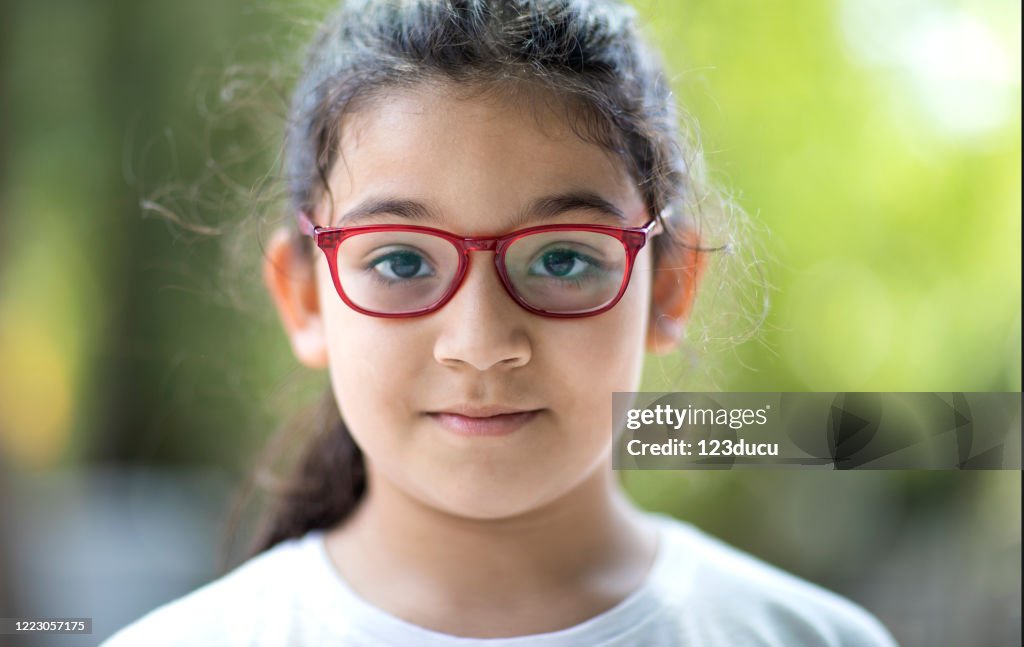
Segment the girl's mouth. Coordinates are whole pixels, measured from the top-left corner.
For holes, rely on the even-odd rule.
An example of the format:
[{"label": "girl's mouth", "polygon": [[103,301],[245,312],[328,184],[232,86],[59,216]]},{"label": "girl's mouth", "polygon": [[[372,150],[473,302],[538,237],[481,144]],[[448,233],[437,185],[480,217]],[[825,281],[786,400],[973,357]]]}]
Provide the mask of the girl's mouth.
[{"label": "girl's mouth", "polygon": [[542,410],[521,411],[487,416],[473,416],[450,412],[428,412],[427,415],[441,426],[455,434],[465,436],[497,436],[508,435],[524,426],[534,419]]}]

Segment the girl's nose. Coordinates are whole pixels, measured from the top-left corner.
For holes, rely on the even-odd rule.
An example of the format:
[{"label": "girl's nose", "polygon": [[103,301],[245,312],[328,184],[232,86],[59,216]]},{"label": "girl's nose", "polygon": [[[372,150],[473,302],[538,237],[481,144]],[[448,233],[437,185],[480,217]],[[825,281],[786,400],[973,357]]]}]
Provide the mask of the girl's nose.
[{"label": "girl's nose", "polygon": [[434,350],[435,359],[442,364],[455,367],[470,366],[480,371],[496,368],[513,368],[524,365],[530,360],[532,352],[525,319],[531,315],[520,307],[506,292],[495,267],[493,252],[475,252],[470,254],[469,267],[461,285],[455,295],[435,315],[443,319]]}]

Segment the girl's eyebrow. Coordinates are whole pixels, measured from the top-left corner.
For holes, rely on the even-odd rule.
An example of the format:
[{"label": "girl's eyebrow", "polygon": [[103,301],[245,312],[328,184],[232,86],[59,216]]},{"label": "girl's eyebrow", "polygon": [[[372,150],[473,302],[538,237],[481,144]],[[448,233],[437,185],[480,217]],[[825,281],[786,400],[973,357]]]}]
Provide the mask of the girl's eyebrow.
[{"label": "girl's eyebrow", "polygon": [[[627,219],[623,211],[609,201],[591,191],[576,190],[541,197],[534,200],[514,218],[508,227],[515,228],[533,219],[548,219],[569,211],[585,209],[598,212],[618,223],[625,223]],[[442,220],[438,213],[426,204],[409,199],[390,197],[371,197],[364,200],[341,216],[336,226],[345,225],[352,226],[375,215],[388,214],[416,221],[431,221],[439,224]]]},{"label": "girl's eyebrow", "polygon": [[543,219],[552,218],[568,211],[581,210],[589,210],[598,212],[614,220],[619,224],[626,224],[627,219],[623,211],[609,201],[590,191],[582,190],[562,193],[542,197],[535,200],[515,218],[511,226],[514,228],[524,224],[532,218]]}]

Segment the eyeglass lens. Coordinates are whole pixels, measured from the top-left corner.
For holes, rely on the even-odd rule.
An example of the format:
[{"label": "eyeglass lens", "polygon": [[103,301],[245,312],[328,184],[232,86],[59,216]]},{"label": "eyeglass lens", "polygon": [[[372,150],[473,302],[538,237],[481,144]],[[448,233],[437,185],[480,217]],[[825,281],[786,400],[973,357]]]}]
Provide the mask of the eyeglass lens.
[{"label": "eyeglass lens", "polygon": [[[443,238],[420,232],[396,231],[360,233],[346,238],[338,245],[336,264],[339,281],[346,296],[361,309],[384,314],[401,314],[431,307],[443,298],[457,277],[460,253],[453,243]],[[505,253],[505,267],[512,289],[521,300],[539,310],[563,314],[584,313],[602,308],[615,298],[621,286],[627,263],[626,247],[616,238],[603,233],[584,231],[549,231],[523,235],[510,244]]]}]

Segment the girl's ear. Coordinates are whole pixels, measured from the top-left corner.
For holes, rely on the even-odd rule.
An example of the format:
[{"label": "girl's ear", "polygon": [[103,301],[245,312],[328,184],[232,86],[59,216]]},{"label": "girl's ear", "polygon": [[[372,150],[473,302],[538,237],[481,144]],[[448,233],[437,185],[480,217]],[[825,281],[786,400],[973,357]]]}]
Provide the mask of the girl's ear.
[{"label": "girl's ear", "polygon": [[691,230],[677,235],[681,241],[659,252],[659,258],[656,262],[652,280],[651,308],[646,343],[646,351],[657,354],[664,354],[673,350],[680,341],[695,298],[699,281],[707,263],[707,253],[699,251],[699,237]]},{"label": "girl's ear", "polygon": [[312,262],[299,252],[288,229],[282,227],[275,232],[266,249],[263,266],[263,279],[274,301],[295,355],[301,363],[311,368],[324,368],[328,365],[326,339],[317,291],[316,276]]}]

